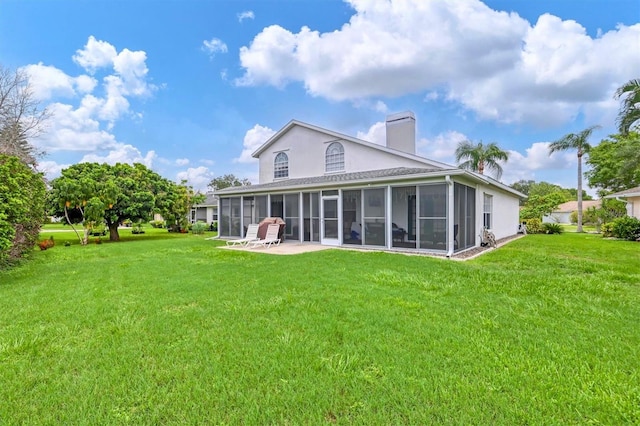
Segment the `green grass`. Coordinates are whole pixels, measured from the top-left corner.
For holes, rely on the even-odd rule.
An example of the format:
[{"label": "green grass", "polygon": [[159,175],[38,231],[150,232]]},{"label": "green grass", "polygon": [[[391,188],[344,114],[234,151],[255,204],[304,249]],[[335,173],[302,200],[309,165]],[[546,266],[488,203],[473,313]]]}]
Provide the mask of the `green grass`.
[{"label": "green grass", "polygon": [[222,243],[191,236],[161,232],[123,236],[125,242],[65,247],[59,244],[49,251],[35,251],[30,262],[0,274],[0,424],[509,424],[639,424],[640,412],[640,243],[606,240],[590,234],[530,235],[468,262],[384,253],[332,250],[285,256],[216,249]]}]

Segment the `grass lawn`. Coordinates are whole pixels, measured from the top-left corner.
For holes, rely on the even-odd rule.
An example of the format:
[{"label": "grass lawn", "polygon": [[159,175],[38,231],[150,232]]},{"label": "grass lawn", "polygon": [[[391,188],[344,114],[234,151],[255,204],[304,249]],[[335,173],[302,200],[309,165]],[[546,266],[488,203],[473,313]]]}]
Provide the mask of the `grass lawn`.
[{"label": "grass lawn", "polygon": [[0,272],[0,424],[483,424],[640,424],[640,243],[606,240],[591,234],[530,235],[468,262],[384,253],[332,250],[285,256],[216,249],[220,243],[192,235],[169,234],[159,229],[143,235],[123,235],[123,242],[63,247],[67,233],[57,233],[54,249],[34,252],[31,260],[12,270]]}]

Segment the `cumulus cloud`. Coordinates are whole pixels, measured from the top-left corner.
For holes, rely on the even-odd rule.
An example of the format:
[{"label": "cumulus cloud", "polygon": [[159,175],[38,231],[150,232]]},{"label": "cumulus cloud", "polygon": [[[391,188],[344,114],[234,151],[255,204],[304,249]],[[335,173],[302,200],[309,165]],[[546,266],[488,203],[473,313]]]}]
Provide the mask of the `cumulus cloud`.
[{"label": "cumulus cloud", "polygon": [[60,176],[62,170],[71,166],[71,164],[60,164],[54,161],[44,160],[46,161],[40,161],[38,165],[38,170],[44,174],[47,180],[51,180],[55,178]]},{"label": "cumulus cloud", "polygon": [[31,88],[35,97],[40,100],[47,100],[56,97],[72,97],[79,93],[81,94],[90,92],[95,88],[97,81],[92,77],[85,75],[81,75],[77,77],[72,77],[55,67],[44,65],[41,63],[28,65],[22,68],[28,75]]},{"label": "cumulus cloud", "polygon": [[453,131],[449,131],[440,134],[431,139],[427,138],[420,139],[417,143],[417,153],[422,156],[448,164],[455,165],[455,151],[459,143],[463,141],[468,140],[467,136],[459,132]]},{"label": "cumulus cloud", "polygon": [[577,167],[577,161],[575,153],[568,152],[556,152],[549,156],[549,142],[536,142],[526,149],[524,154],[513,150],[509,150],[509,159],[503,166],[504,172],[502,178],[503,182],[512,183],[522,179],[528,180],[535,179],[535,171],[572,169]]},{"label": "cumulus cloud", "polygon": [[252,19],[252,21],[255,17],[254,12],[250,10],[246,11],[239,13],[237,15],[239,23],[246,19]]},{"label": "cumulus cloud", "polygon": [[182,180],[186,180],[188,185],[192,186],[194,190],[202,192],[206,192],[208,184],[214,177],[210,170],[207,167],[201,166],[194,168],[189,168],[185,171],[177,172],[177,182],[181,182]]},{"label": "cumulus cloud", "polygon": [[[80,151],[109,150],[119,145],[111,131],[116,121],[127,115],[134,117],[141,117],[131,110],[130,100],[151,95],[158,88],[148,81],[148,69],[146,65],[146,53],[142,51],[132,51],[126,48],[119,52],[109,43],[90,36],[85,46],[74,54],[72,59],[88,73],[73,77],[52,66],[46,66],[41,63],[29,65],[23,68],[29,75],[34,94],[38,99],[58,101],[48,105],[48,109],[51,113],[47,131],[34,143],[46,151],[59,151],[63,150]],[[101,85],[99,78],[98,71],[101,75]]]},{"label": "cumulus cloud", "polygon": [[185,158],[180,158],[182,159],[176,159],[175,164],[179,166],[184,166],[189,164],[189,159]]},{"label": "cumulus cloud", "polygon": [[216,53],[227,53],[228,49],[227,45],[221,40],[217,38],[212,38],[211,40],[207,40],[203,41],[202,50],[208,53],[208,54],[212,59]]},{"label": "cumulus cloud", "polygon": [[448,100],[476,113],[480,118],[510,123],[527,121],[542,126],[556,125],[572,119],[587,109],[594,118],[606,113],[616,105],[602,100],[610,98],[614,90],[640,68],[640,58],[629,46],[637,46],[640,24],[618,27],[593,39],[580,24],[544,14],[533,25],[516,14],[493,10],[478,0],[459,2],[412,0],[400,1],[347,0],[355,11],[350,20],[338,30],[324,33],[303,26],[297,33],[275,24],[265,28],[248,45],[240,48],[240,60],[245,73],[234,82],[239,85],[270,85],[282,87],[291,82],[301,82],[309,94],[333,100],[353,100],[377,97],[394,97],[414,93],[424,93],[426,98]]},{"label": "cumulus cloud", "polygon": [[381,145],[386,145],[386,126],[385,122],[377,122],[370,127],[367,132],[357,131],[356,137],[363,140]]},{"label": "cumulus cloud", "polygon": [[234,159],[233,162],[244,163],[251,163],[258,161],[250,155],[276,133],[275,131],[267,127],[256,124],[253,128],[248,130],[245,135],[243,143],[243,150],[240,157]]},{"label": "cumulus cloud", "polygon": [[126,163],[131,164],[136,163],[140,163],[149,168],[152,168],[154,159],[157,157],[155,151],[149,151],[144,155],[134,146],[127,144],[121,144],[119,143],[111,150],[104,155],[93,153],[88,154],[83,157],[80,162],[92,162],[105,163],[113,165],[117,163]]},{"label": "cumulus cloud", "polygon": [[97,69],[111,66],[117,54],[115,47],[108,42],[96,40],[95,36],[89,36],[87,43],[82,49],[77,50],[75,55],[72,58],[74,62],[84,68],[87,72],[94,73]]}]

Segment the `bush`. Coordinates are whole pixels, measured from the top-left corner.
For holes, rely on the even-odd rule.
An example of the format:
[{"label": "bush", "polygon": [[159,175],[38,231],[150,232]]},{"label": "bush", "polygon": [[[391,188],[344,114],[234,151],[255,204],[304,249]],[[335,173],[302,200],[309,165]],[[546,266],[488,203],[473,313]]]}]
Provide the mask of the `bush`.
[{"label": "bush", "polygon": [[612,233],[614,237],[623,239],[633,241],[640,239],[640,220],[634,217],[629,217],[627,216],[616,219],[611,222],[612,226]]},{"label": "bush", "polygon": [[15,261],[34,248],[37,241],[41,225],[44,219],[46,189],[42,174],[36,172],[20,161],[17,157],[4,155],[0,155],[0,268],[8,262]]},{"label": "bush", "polygon": [[132,234],[144,234],[145,232],[143,228],[141,223],[136,223],[135,226],[132,227]]},{"label": "bush", "polygon": [[564,231],[561,225],[556,223],[545,223],[543,224],[542,225],[542,232],[546,234],[560,234]]},{"label": "bush", "polygon": [[164,221],[157,220],[153,220],[148,223],[154,228],[164,228],[165,225]]},{"label": "bush", "polygon": [[210,231],[218,232],[218,225],[217,221],[213,221],[210,226]]},{"label": "bush", "polygon": [[542,225],[541,220],[536,218],[531,218],[533,219],[529,219],[525,220],[527,228],[527,232],[532,234],[541,233],[542,231]]},{"label": "bush", "polygon": [[206,224],[203,222],[197,221],[199,222],[194,223],[191,228],[193,234],[198,234],[196,235],[204,234],[204,233],[206,229]]},{"label": "bush", "polygon": [[613,237],[613,223],[611,222],[606,223],[602,224],[601,229],[601,231],[603,235],[603,237]]}]

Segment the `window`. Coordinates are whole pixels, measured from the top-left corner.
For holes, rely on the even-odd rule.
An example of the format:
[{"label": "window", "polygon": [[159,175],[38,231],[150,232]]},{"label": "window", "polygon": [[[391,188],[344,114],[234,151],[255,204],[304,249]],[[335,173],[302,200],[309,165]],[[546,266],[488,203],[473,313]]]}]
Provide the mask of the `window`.
[{"label": "window", "polygon": [[344,171],[344,149],[342,145],[338,142],[332,142],[328,147],[326,151],[326,172]]},{"label": "window", "polygon": [[288,158],[287,153],[281,152],[276,155],[274,162],[274,179],[281,178],[288,178]]},{"label": "window", "polygon": [[492,213],[493,197],[492,195],[484,194],[483,213],[483,226],[488,229],[492,229]]}]

